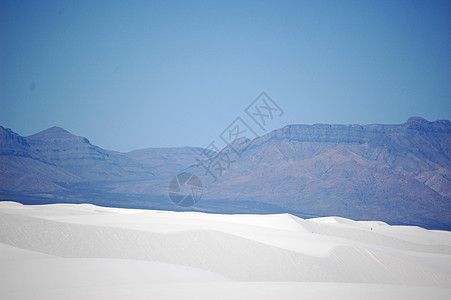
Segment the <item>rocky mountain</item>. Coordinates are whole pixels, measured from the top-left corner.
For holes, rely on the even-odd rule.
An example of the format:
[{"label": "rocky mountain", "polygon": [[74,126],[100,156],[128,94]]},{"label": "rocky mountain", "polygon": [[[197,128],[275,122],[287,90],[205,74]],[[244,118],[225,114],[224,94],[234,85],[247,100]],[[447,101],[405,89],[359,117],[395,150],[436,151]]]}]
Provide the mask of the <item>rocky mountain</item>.
[{"label": "rocky mountain", "polygon": [[76,175],[86,180],[104,180],[127,179],[134,176],[133,172],[128,172],[111,157],[112,152],[104,150],[91,144],[88,139],[74,135],[63,129],[58,127],[53,127],[25,138],[40,159],[63,168]]},{"label": "rocky mountain", "polygon": [[230,160],[215,180],[197,162],[196,158],[202,157],[203,148],[152,148],[123,153],[106,150],[91,144],[86,138],[75,136],[61,128],[54,127],[28,137],[21,137],[8,129],[0,128],[0,163],[1,172],[0,199],[35,203],[68,202],[89,202],[103,205],[181,210],[168,199],[168,183],[176,174],[185,171],[197,175],[204,184],[202,199],[190,210],[237,213],[250,212],[266,213],[287,211],[304,217],[310,215],[320,216],[336,215],[359,220],[381,220],[393,224],[412,224],[432,228],[451,229],[451,122],[444,120],[432,122],[413,116],[405,124],[391,125],[289,125],[252,140],[244,138],[235,141],[232,146],[241,156],[228,146],[217,155],[227,155]]},{"label": "rocky mountain", "polygon": [[[451,123],[447,121],[429,122],[420,118],[411,118],[405,124],[397,125],[291,125],[274,131],[253,141],[247,141],[250,145],[241,157],[233,157],[236,161],[210,189],[206,190],[203,197],[209,200],[225,199],[230,202],[243,199],[280,207],[286,210],[309,213],[316,215],[337,215],[357,219],[380,219],[397,224],[451,224]],[[232,158],[234,151],[226,150]]]},{"label": "rocky mountain", "polygon": [[[181,171],[190,162],[194,161],[194,155],[198,155],[203,149],[186,147],[178,148],[153,148],[137,150],[127,153],[106,150],[91,144],[88,139],[74,135],[59,127],[53,127],[27,137],[22,137],[11,130],[0,127],[0,172],[0,200],[14,200],[27,203],[80,202],[92,202],[104,205],[113,205],[128,206],[138,205],[142,207],[149,207],[149,196],[160,196],[167,195],[167,184],[174,172]],[[141,194],[145,200],[142,204],[136,203],[136,197],[140,198]]]},{"label": "rocky mountain", "polygon": [[64,190],[63,187],[55,183],[56,181],[75,182],[80,181],[81,178],[65,169],[45,160],[30,144],[26,138],[20,136],[9,129],[6,129],[0,126],[0,190],[7,194],[36,193],[51,193]]}]

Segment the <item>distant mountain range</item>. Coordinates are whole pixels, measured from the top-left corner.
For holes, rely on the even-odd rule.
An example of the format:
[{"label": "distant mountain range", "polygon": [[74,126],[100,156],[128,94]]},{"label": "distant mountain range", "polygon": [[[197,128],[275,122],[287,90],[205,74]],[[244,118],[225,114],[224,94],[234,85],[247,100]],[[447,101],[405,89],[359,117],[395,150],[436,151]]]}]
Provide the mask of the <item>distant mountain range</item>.
[{"label": "distant mountain range", "polygon": [[[0,126],[0,200],[13,200],[28,204],[65,202],[76,203],[85,202],[109,206],[182,210],[168,199],[168,182],[180,172],[189,172],[197,175],[205,185],[202,198],[196,205],[185,210],[231,213],[264,213],[289,212],[303,217],[335,215],[358,220],[379,220],[394,224],[420,225],[427,228],[451,230],[451,122],[446,120],[430,122],[418,117],[412,117],[406,123],[397,125],[329,125],[325,124],[305,125],[289,125],[252,140],[240,139],[221,151],[220,155],[228,157],[232,162],[226,166],[216,181],[197,162],[196,158],[216,155],[201,148],[150,148],[123,153],[106,150],[91,144],[86,138],[76,136],[59,127],[53,127],[25,138]],[[245,150],[240,157],[234,152],[238,149]]]}]

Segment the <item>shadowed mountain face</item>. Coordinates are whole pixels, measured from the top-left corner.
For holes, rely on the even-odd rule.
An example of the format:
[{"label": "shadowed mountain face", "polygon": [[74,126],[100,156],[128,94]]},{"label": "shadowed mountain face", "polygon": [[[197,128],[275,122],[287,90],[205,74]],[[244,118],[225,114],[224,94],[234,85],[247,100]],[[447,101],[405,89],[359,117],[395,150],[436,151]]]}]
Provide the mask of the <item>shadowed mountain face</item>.
[{"label": "shadowed mountain face", "polygon": [[187,171],[199,176],[205,187],[202,199],[192,210],[235,213],[270,213],[287,211],[301,216],[314,215],[336,215],[359,220],[380,220],[395,224],[413,224],[431,228],[451,229],[451,123],[447,121],[429,122],[421,118],[415,117],[400,125],[290,125],[274,131],[253,140],[241,139],[234,142],[233,147],[246,149],[239,158],[229,147],[223,150],[233,162],[221,174],[216,182],[197,164],[196,157],[202,156],[203,148],[152,148],[123,153],[105,150],[90,144],[86,138],[74,136],[63,129],[55,127],[25,138],[0,126],[1,199],[21,201],[25,203],[80,202],[89,202],[102,205],[180,210],[167,197],[169,181],[180,172]]}]

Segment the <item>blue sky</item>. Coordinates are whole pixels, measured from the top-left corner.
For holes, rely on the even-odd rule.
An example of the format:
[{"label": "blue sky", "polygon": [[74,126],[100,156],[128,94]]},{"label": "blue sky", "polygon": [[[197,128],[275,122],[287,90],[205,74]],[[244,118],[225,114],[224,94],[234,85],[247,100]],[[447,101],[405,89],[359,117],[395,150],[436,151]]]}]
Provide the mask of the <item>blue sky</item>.
[{"label": "blue sky", "polygon": [[218,135],[238,116],[245,117],[244,110],[263,90],[285,110],[284,115],[270,123],[269,130],[289,124],[340,123],[364,124],[375,123],[403,123],[411,116],[418,115],[430,120],[451,119],[451,1],[47,1],[38,1],[2,1],[0,8],[0,125],[11,128],[22,135],[29,135],[52,126],[60,126],[75,134],[84,136],[103,148],[124,151],[148,147],[189,146],[206,146],[213,140],[219,141]]}]

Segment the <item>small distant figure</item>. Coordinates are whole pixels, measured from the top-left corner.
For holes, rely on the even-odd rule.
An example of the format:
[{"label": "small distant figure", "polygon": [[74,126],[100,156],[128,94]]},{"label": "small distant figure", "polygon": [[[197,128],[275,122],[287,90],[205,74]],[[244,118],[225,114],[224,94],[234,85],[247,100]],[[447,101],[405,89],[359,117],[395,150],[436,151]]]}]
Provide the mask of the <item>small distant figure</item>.
[{"label": "small distant figure", "polygon": [[371,230],[372,232],[372,228],[371,226]]}]

